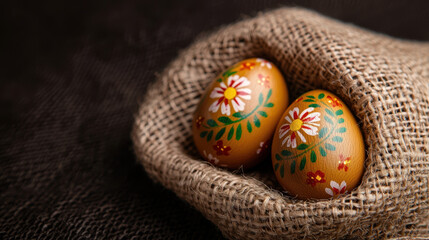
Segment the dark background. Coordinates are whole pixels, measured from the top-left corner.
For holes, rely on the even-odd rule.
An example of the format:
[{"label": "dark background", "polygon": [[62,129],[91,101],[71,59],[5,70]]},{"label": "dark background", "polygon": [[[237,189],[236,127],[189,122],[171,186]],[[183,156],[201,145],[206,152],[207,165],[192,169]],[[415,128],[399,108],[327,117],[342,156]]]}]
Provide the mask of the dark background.
[{"label": "dark background", "polygon": [[162,69],[200,34],[208,32],[261,11],[285,5],[307,7],[327,15],[396,37],[418,40],[429,40],[429,1],[318,1],[226,1],[205,1],[197,0],[175,1],[108,1],[48,1],[23,4],[16,2],[1,2],[0,66],[0,239],[31,239],[35,238],[122,239],[216,239],[222,237],[216,227],[195,210],[160,185],[152,183],[135,159],[130,138],[133,118],[149,84]]}]

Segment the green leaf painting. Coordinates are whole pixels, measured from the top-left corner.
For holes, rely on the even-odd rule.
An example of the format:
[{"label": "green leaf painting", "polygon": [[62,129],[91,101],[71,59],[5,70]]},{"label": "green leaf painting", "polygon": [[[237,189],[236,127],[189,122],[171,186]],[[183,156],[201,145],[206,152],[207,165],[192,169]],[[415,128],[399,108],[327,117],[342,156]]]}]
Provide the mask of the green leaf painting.
[{"label": "green leaf painting", "polygon": [[267,113],[264,111],[258,111],[258,114],[263,117],[266,118],[268,117]]},{"label": "green leaf painting", "polygon": [[291,174],[294,174],[295,172],[296,161],[294,159],[291,164],[291,166],[290,170]]},{"label": "green leaf painting", "polygon": [[242,131],[241,123],[240,123],[237,128],[236,133],[236,140],[240,140],[241,139]]},{"label": "green leaf painting", "polygon": [[257,115],[254,115],[254,125],[259,128],[261,124],[259,119],[258,119]]},{"label": "green leaf painting", "polygon": [[308,145],[303,143],[303,144],[298,145],[297,148],[299,150],[304,150],[309,147],[308,146]]},{"label": "green leaf painting", "polygon": [[269,90],[266,97],[265,103],[268,101],[272,94],[272,89],[269,89]]},{"label": "green leaf painting", "polygon": [[325,147],[327,150],[334,151],[336,150],[336,147],[333,145],[329,143],[325,143]]},{"label": "green leaf painting", "polygon": [[305,167],[306,163],[306,156],[303,156],[303,158],[301,160],[299,169],[302,171]]},{"label": "green leaf painting", "polygon": [[283,179],[284,175],[284,164],[282,164],[280,168],[280,175]]},{"label": "green leaf painting", "polygon": [[225,127],[221,129],[216,135],[215,139],[216,141],[220,139],[223,135],[225,132],[226,128]]},{"label": "green leaf painting", "polygon": [[311,162],[314,162],[312,163],[316,162],[317,158],[317,156],[314,150],[312,150],[311,153],[311,159],[310,157]]},{"label": "green leaf painting", "polygon": [[335,117],[334,113],[329,109],[327,108],[324,110],[330,115],[333,117]]},{"label": "green leaf painting", "polygon": [[339,136],[334,136],[332,139],[332,141],[336,142],[340,142],[339,143],[343,141],[343,138]]},{"label": "green leaf painting", "polygon": [[247,121],[247,129],[250,134],[252,131],[252,126],[250,122],[251,121]]},{"label": "green leaf painting", "polygon": [[330,124],[334,124],[332,120],[332,119],[325,115],[324,118],[326,121],[327,122]]},{"label": "green leaf painting", "polygon": [[232,123],[232,121],[229,117],[221,116],[223,117],[219,117],[218,120],[219,122],[223,123],[228,124]]},{"label": "green leaf painting", "polygon": [[243,118],[245,116],[244,112],[234,112],[236,113],[232,114],[233,117],[238,118]]},{"label": "green leaf painting", "polygon": [[213,134],[213,130],[212,130],[208,133],[207,137],[207,141],[210,141],[212,138]]},{"label": "green leaf painting", "polygon": [[322,146],[319,147],[319,151],[321,155],[321,156],[326,157],[327,156],[327,152],[325,150]]},{"label": "green leaf painting", "polygon": [[212,119],[208,119],[207,122],[207,124],[211,127],[215,127],[219,125],[216,123],[217,122]]},{"label": "green leaf painting", "polygon": [[287,150],[282,150],[281,153],[281,155],[286,156],[291,156],[292,154],[293,153]]},{"label": "green leaf painting", "polygon": [[338,129],[337,132],[340,133],[345,133],[346,132],[346,128],[344,127],[342,127]]},{"label": "green leaf painting", "polygon": [[234,126],[232,126],[228,133],[228,135],[227,140],[231,140],[234,134]]},{"label": "green leaf painting", "polygon": [[326,127],[322,127],[324,128],[320,129],[319,134],[319,138],[324,138],[324,137],[328,132],[328,128]]},{"label": "green leaf painting", "polygon": [[322,107],[318,104],[317,104],[313,103],[315,104],[310,104],[309,107],[311,107],[315,108]]}]

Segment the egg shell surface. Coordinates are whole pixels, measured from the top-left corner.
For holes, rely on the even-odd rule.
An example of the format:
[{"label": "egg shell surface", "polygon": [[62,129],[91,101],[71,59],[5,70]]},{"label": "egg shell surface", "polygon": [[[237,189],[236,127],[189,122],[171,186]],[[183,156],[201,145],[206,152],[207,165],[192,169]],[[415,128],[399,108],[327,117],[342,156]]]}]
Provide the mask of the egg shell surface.
[{"label": "egg shell surface", "polygon": [[208,161],[217,166],[230,169],[251,168],[260,162],[269,152],[273,135],[279,119],[288,105],[288,92],[286,83],[280,71],[273,63],[261,58],[252,58],[238,62],[215,78],[201,98],[193,117],[192,127],[194,143],[201,156]]},{"label": "egg shell surface", "polygon": [[291,104],[284,113],[279,122],[273,139],[272,150],[272,164],[278,181],[288,193],[301,199],[307,199],[311,198],[322,199],[340,196],[349,192],[359,184],[364,170],[365,148],[363,138],[359,127],[353,115],[344,102],[330,92],[323,90],[313,90],[302,95]]}]

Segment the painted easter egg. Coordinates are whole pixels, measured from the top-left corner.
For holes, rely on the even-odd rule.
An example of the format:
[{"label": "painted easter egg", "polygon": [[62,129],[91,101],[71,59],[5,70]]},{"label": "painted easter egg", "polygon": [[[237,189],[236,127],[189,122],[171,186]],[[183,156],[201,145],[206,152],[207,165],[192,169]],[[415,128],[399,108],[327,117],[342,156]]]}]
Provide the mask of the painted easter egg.
[{"label": "painted easter egg", "polygon": [[359,127],[353,115],[344,102],[330,92],[323,90],[313,90],[302,95],[289,106],[278,123],[273,140],[272,149],[272,163],[277,179],[284,189],[292,195],[302,199],[315,198],[319,199],[335,197],[349,192],[359,184],[364,170],[365,149],[362,135]]},{"label": "painted easter egg", "polygon": [[208,87],[205,93],[200,101],[194,114],[192,127],[194,143],[202,157],[216,166],[232,169],[253,167],[265,157],[270,147],[272,137],[278,121],[288,104],[288,90],[281,73],[274,64],[264,59],[252,58],[237,63],[216,77]]}]

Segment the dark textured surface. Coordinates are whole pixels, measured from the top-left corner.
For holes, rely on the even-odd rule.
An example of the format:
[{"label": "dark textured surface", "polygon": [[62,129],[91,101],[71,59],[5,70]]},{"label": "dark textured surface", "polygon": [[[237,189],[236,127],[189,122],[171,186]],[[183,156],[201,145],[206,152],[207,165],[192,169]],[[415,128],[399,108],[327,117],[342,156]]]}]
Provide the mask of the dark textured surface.
[{"label": "dark textured surface", "polygon": [[[0,238],[72,238],[103,239],[107,238],[198,239],[221,239],[221,233],[199,213],[168,191],[150,181],[141,167],[135,163],[130,137],[133,117],[149,83],[172,59],[198,35],[262,10],[275,8],[286,2],[277,1],[133,1],[115,2],[74,1],[67,4],[52,1],[22,5],[15,3],[5,3],[1,9],[2,36],[0,40],[0,94],[1,119],[0,126]],[[325,14],[394,36],[419,40],[429,40],[427,28],[429,7],[426,1],[387,1],[349,1],[347,5],[341,1],[299,1],[300,6],[309,7]],[[292,0],[287,5],[297,5]]]}]

